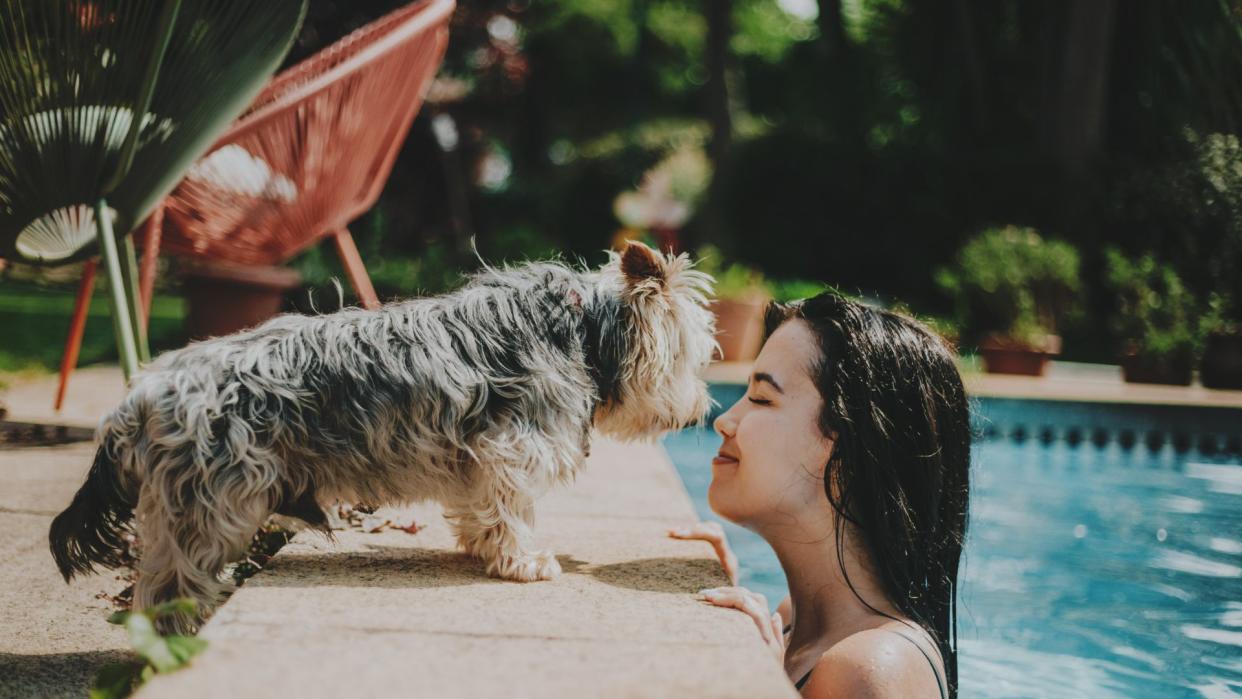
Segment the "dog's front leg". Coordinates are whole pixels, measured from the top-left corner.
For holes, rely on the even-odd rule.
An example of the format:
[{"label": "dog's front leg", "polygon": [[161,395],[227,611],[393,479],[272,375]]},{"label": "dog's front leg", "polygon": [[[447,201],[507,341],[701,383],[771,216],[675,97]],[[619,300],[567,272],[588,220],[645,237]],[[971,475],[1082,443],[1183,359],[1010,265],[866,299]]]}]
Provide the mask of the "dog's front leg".
[{"label": "dog's front leg", "polygon": [[534,500],[529,495],[517,493],[501,484],[482,489],[486,494],[464,506],[452,508],[446,514],[455,529],[459,543],[467,552],[483,560],[488,574],[505,579],[524,582],[553,579],[561,573],[560,565],[551,551],[533,551]]}]

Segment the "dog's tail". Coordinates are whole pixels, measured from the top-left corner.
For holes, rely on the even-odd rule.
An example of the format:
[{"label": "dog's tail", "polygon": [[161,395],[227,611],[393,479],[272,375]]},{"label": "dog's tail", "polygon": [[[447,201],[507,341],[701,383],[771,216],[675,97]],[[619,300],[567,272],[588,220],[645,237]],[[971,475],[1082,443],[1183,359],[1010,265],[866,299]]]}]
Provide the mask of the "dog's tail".
[{"label": "dog's tail", "polygon": [[124,536],[133,517],[133,501],[125,491],[118,477],[117,466],[104,440],[97,452],[86,481],[76,494],[70,505],[53,520],[49,534],[51,552],[60,571],[67,583],[76,574],[93,572],[96,563],[113,569],[126,563],[128,547]]}]

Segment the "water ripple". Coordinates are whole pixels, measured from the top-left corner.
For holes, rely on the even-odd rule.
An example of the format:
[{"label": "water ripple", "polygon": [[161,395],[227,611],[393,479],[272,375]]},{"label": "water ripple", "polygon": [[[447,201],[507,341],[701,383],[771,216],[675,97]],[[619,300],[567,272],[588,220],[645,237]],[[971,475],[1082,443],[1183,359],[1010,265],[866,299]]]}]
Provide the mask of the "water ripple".
[{"label": "water ripple", "polygon": [[1159,551],[1150,565],[1153,567],[1202,576],[1224,578],[1233,578],[1242,577],[1242,568],[1234,565],[1204,558],[1191,554],[1167,549]]},{"label": "water ripple", "polygon": [[1207,641],[1225,645],[1242,647],[1242,631],[1232,631],[1192,625],[1183,625],[1180,630],[1184,636],[1193,640]]},{"label": "water ripple", "polygon": [[1186,465],[1186,472],[1189,477],[1210,481],[1208,489],[1214,492],[1242,495],[1242,466],[1223,464],[1215,464],[1191,462]]}]

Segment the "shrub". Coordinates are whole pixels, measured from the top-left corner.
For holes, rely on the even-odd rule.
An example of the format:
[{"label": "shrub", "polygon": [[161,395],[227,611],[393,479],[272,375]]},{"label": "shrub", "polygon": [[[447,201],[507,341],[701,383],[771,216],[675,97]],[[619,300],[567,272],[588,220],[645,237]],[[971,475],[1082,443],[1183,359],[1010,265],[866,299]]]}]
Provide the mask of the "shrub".
[{"label": "shrub", "polygon": [[1118,305],[1116,314],[1111,320],[1111,330],[1126,343],[1126,350],[1154,360],[1192,359],[1201,349],[1202,337],[1196,300],[1171,265],[1158,262],[1150,253],[1131,260],[1114,248],[1106,250],[1106,284],[1117,296]]},{"label": "shrub", "polygon": [[1010,226],[986,230],[972,239],[959,251],[955,268],[941,268],[936,275],[937,284],[954,299],[959,326],[976,335],[995,333],[1033,347],[1043,346],[1048,335],[1057,333],[1057,324],[1074,306],[1075,296],[1080,289],[1079,258],[1077,250],[1066,242],[1044,240],[1034,229]]}]

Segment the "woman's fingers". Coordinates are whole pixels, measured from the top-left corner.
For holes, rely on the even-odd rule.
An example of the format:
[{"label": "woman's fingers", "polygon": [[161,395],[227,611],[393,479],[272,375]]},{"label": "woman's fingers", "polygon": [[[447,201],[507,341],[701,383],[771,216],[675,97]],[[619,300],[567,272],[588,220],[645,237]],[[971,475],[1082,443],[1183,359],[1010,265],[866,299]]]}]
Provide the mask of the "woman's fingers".
[{"label": "woman's fingers", "polygon": [[706,590],[700,593],[701,597],[715,605],[734,608],[742,611],[752,618],[765,642],[770,644],[781,639],[781,635],[773,632],[773,623],[769,613],[765,598],[760,594],[738,587],[726,587]]},{"label": "woman's fingers", "polygon": [[719,523],[710,521],[701,521],[692,525],[668,530],[668,535],[674,538],[683,539],[691,539],[713,541],[724,541],[724,533],[723,528]]},{"label": "woman's fingers", "polygon": [[702,521],[690,526],[668,530],[668,535],[673,538],[688,540],[703,540],[711,543],[729,579],[731,585],[736,585],[738,581],[738,559],[729,547],[723,528],[719,523],[711,521]]}]

